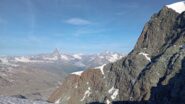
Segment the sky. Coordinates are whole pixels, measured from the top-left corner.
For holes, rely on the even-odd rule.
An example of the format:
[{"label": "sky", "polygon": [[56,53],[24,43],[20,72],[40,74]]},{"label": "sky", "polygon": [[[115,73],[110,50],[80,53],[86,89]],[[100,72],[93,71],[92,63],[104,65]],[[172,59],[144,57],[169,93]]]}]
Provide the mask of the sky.
[{"label": "sky", "polygon": [[123,53],[127,53],[131,51],[136,43],[138,38],[141,33],[145,23],[148,21],[153,14],[158,12],[163,6],[169,4],[179,1],[180,0],[0,0],[0,55],[26,55],[51,52],[57,47],[61,52],[66,53],[81,53],[88,54],[97,53],[105,51],[110,51]]}]

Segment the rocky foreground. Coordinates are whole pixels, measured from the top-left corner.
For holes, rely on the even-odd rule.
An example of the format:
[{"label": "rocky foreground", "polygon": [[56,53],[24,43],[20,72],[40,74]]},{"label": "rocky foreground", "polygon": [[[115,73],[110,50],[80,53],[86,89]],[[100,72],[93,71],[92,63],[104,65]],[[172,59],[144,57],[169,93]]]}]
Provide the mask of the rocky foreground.
[{"label": "rocky foreground", "polygon": [[0,96],[0,104],[53,104],[51,103],[50,103],[42,101],[33,101],[26,99],[19,98],[13,97],[6,97]]}]

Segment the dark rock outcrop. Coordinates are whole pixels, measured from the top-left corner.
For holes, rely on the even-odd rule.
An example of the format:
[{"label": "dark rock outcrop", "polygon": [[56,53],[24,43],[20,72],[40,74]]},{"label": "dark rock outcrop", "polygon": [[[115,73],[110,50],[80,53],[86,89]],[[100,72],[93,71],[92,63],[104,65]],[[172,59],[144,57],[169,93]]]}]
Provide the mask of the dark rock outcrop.
[{"label": "dark rock outcrop", "polygon": [[116,62],[105,65],[102,70],[97,68],[85,71],[80,75],[73,75],[68,76],[61,86],[50,96],[49,101],[64,104],[87,104],[85,103],[93,104],[97,103],[99,104],[104,103],[108,104],[112,103],[117,104],[149,104],[147,103],[156,104],[183,104],[185,99],[184,97],[185,93],[185,82],[184,84],[185,76],[185,16],[185,12],[180,14],[176,13],[174,10],[164,7],[160,12],[151,17],[151,20],[146,24],[140,37],[134,49],[127,56]]}]

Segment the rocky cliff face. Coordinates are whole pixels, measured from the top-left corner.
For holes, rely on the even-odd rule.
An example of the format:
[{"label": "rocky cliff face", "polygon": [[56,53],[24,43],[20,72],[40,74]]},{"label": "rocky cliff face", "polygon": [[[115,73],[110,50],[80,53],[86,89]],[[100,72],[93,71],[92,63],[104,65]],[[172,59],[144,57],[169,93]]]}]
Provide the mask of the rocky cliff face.
[{"label": "rocky cliff face", "polygon": [[174,10],[166,6],[158,13],[153,15],[150,20],[145,26],[142,33],[137,42],[134,49],[125,57],[113,63],[108,64],[103,66],[81,72],[74,73],[67,77],[61,86],[50,96],[49,101],[51,102],[55,102],[59,104],[71,104],[102,103],[111,104],[109,103],[132,104],[142,103],[161,104],[163,103],[168,104],[183,104],[185,101],[185,82],[184,84],[185,76],[185,12],[181,13],[178,13]]}]

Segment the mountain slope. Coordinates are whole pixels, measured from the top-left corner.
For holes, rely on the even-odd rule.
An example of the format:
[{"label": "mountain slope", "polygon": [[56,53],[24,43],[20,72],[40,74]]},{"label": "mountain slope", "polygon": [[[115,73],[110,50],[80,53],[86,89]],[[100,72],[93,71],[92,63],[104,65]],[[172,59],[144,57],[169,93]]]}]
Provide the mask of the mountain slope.
[{"label": "mountain slope", "polygon": [[[164,103],[168,104],[172,104],[176,103],[177,99],[180,99],[178,104],[182,104],[184,101],[184,89],[185,87],[183,81],[185,79],[184,75],[185,53],[185,12],[181,13],[176,12],[174,8],[169,8],[169,6],[165,6],[159,13],[153,15],[150,20],[145,26],[142,33],[137,42],[134,49],[125,57],[113,63],[108,64],[98,69],[96,68],[87,70],[79,74],[73,74],[67,77],[63,84],[49,97],[49,102],[54,102],[58,101],[61,104],[70,104],[103,103],[109,104],[112,102],[123,104],[147,103],[158,104]],[[177,89],[173,90],[174,86]],[[185,5],[181,7],[185,8]],[[175,93],[181,93],[179,95]]]},{"label": "mountain slope", "polygon": [[46,102],[42,101],[34,101],[26,99],[19,98],[15,97],[8,97],[0,96],[0,103],[3,104],[53,104],[51,103]]},{"label": "mountain slope", "polygon": [[62,76],[57,75],[43,70],[37,69],[25,69],[24,67],[18,68],[13,68],[7,67],[10,69],[1,69],[0,72],[0,95],[6,96],[10,96],[21,95],[27,97],[25,98],[34,99],[39,99],[46,100],[47,98],[56,87],[61,79],[63,79]]}]

